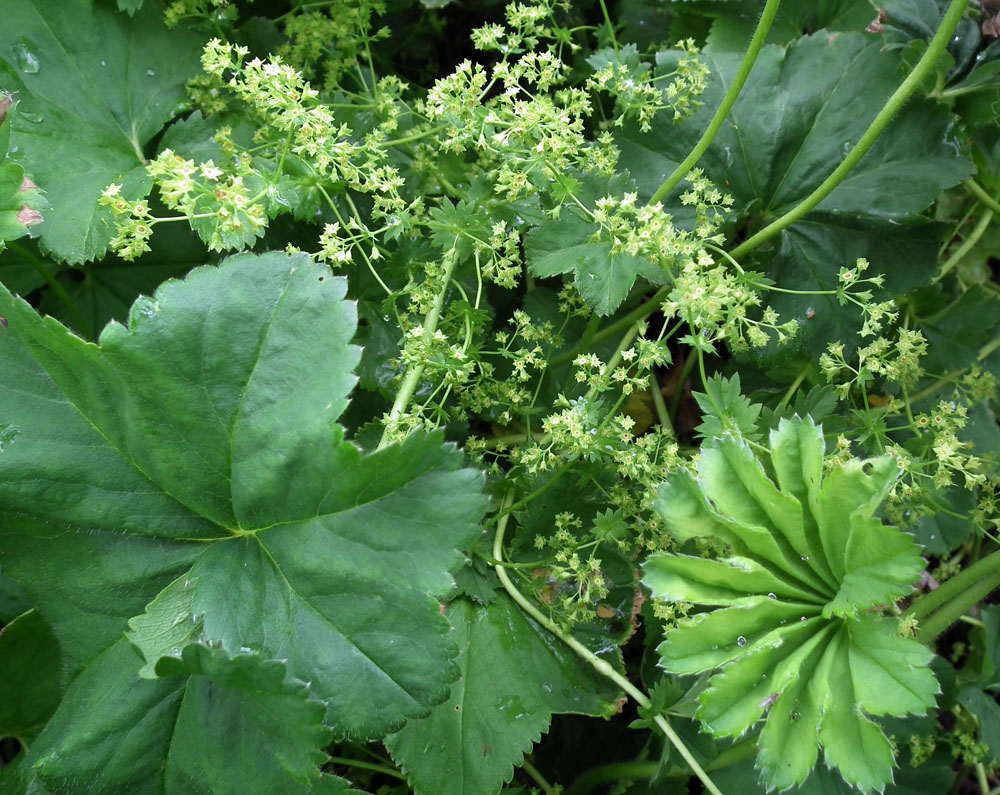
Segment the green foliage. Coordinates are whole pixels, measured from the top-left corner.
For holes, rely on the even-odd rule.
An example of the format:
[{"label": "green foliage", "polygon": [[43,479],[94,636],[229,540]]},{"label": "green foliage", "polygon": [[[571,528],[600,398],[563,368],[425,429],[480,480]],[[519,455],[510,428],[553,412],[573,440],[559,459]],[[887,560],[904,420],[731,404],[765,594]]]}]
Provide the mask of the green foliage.
[{"label": "green foliage", "polygon": [[1000,53],[995,3],[960,0],[618,0],[232,2],[228,0],[0,0],[0,791],[15,793],[445,793],[449,795],[671,791],[932,794],[996,787],[1000,770],[1000,613],[990,604],[1000,581],[1000,304]]},{"label": "green foliage", "polygon": [[95,203],[108,182],[123,181],[128,201],[139,199],[150,190],[150,182],[143,172],[144,148],[183,107],[183,81],[196,64],[201,37],[179,31],[168,39],[156,12],[127,17],[114,13],[106,4],[75,0],[59,4],[59,14],[52,13],[51,3],[31,1],[4,4],[5,25],[0,36],[0,47],[4,52],[2,71],[5,91],[19,91],[19,112],[14,118],[14,138],[18,143],[21,163],[46,192],[52,206],[41,233],[42,244],[61,260],[76,264],[102,256],[106,251],[114,231]]},{"label": "green foliage", "polygon": [[682,555],[653,556],[646,564],[644,581],[656,598],[724,608],[691,617],[677,626],[659,648],[664,669],[674,674],[690,674],[719,669],[702,694],[698,717],[715,736],[740,736],[764,716],[757,761],[769,788],[784,789],[804,781],[814,766],[821,746],[828,766],[838,769],[846,782],[864,791],[881,790],[892,777],[893,756],[890,741],[869,716],[921,713],[933,706],[939,687],[927,665],[932,654],[918,642],[898,635],[898,623],[876,613],[909,594],[924,565],[914,540],[872,517],[899,471],[889,458],[850,462],[823,477],[823,438],[821,429],[807,420],[783,421],[770,437],[770,461],[777,483],[773,482],[748,446],[727,435],[702,448],[697,478],[679,471],[660,490],[657,507],[678,542],[709,535],[726,543],[732,557],[712,559]]}]

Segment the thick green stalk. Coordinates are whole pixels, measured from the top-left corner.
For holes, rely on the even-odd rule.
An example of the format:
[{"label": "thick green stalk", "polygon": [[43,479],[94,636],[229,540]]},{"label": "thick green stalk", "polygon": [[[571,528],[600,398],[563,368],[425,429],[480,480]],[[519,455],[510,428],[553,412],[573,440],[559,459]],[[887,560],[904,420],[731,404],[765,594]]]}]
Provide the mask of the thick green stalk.
[{"label": "thick green stalk", "polygon": [[720,129],[733,106],[746,81],[762,47],[778,10],[781,0],[767,0],[757,27],[738,70],[718,109],[700,139],[687,157],[674,171],[651,197],[650,203],[661,202],[694,166],[709,147]]},{"label": "thick green stalk", "polygon": [[847,175],[860,161],[904,104],[930,73],[943,53],[970,0],[952,0],[937,31],[924,54],[911,72],[885,104],[858,142],[841,163],[812,193],[792,209],[745,241],[730,253],[737,259],[754,249],[803,217],[814,208],[842,182]]},{"label": "thick green stalk", "polygon": [[921,621],[917,638],[926,643],[934,639],[1000,584],[1000,549],[983,558],[957,574],[937,588],[916,599],[902,615],[903,619],[911,617]]},{"label": "thick green stalk", "polygon": [[[378,449],[382,449],[389,444],[391,432],[396,422],[405,410],[417,388],[425,366],[421,363],[407,371],[389,414]],[[452,247],[444,254],[444,270],[441,287],[424,321],[422,337],[425,343],[429,344],[436,332],[445,296],[458,260],[458,250]]]},{"label": "thick green stalk", "polygon": [[[518,590],[502,566],[494,569],[504,588],[514,601],[537,622],[558,638],[602,675],[610,679],[644,708],[651,709],[652,705],[650,699],[624,676],[617,671],[605,660],[597,656],[569,634],[563,631]],[[707,791],[713,795],[723,795],[699,764],[683,741],[663,715],[656,715],[653,720],[677,750]],[[504,536],[510,513],[506,512],[498,522],[494,540],[493,557],[502,561]],[[501,508],[501,514],[513,497],[513,489],[505,495]]]},{"label": "thick green stalk", "polygon": [[973,585],[959,596],[947,603],[928,617],[919,627],[917,633],[918,639],[925,643],[929,643],[945,631],[953,624],[964,616],[966,612],[1000,586],[1000,570],[991,574]]},{"label": "thick green stalk", "polygon": [[963,183],[979,200],[994,212],[1000,213],[1000,203],[988,193],[975,181],[970,179]]}]

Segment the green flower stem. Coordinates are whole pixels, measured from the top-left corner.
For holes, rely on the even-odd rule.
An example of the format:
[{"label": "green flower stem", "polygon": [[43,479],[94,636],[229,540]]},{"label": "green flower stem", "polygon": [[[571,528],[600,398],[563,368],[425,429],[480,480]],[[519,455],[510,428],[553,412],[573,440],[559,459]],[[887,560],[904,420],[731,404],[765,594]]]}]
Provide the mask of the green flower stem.
[{"label": "green flower stem", "polygon": [[683,398],[683,391],[684,385],[688,380],[694,367],[698,362],[698,358],[689,352],[687,357],[676,382],[674,394],[671,401],[670,414],[671,418],[676,422]]},{"label": "green flower stem", "polygon": [[[576,779],[566,791],[566,795],[586,795],[601,785],[620,780],[636,780],[651,779],[661,772],[661,763],[657,761],[631,761],[633,762],[612,763],[593,768],[585,772]],[[757,751],[756,738],[751,738],[725,749],[703,766],[706,771],[722,769],[752,756]],[[663,775],[668,778],[688,778],[693,773],[688,768],[674,764]]]},{"label": "green flower stem", "polygon": [[669,415],[655,371],[651,370],[649,378],[650,382],[649,390],[660,425],[667,429],[673,430],[673,425]]},{"label": "green flower stem", "polygon": [[902,614],[903,619],[913,617],[922,622],[917,636],[925,643],[934,638],[1000,584],[1000,549],[968,567],[935,589],[916,599]]},{"label": "green flower stem", "polygon": [[911,72],[885,104],[861,138],[837,168],[807,197],[785,214],[746,240],[730,253],[737,259],[754,249],[800,219],[813,209],[843,181],[847,175],[859,162],[885,129],[896,114],[933,69],[946,47],[970,0],[951,0],[940,26],[924,54]]},{"label": "green flower stem", "polygon": [[440,125],[433,128],[414,133],[397,139],[381,142],[380,146],[393,146],[411,143],[436,134],[448,129],[448,125]]},{"label": "green flower stem", "polygon": [[19,256],[40,274],[55,295],[64,306],[79,331],[89,339],[94,339],[94,331],[66,291],[61,282],[52,274],[47,265],[38,258],[27,248],[18,243],[7,241],[5,246]]},{"label": "green flower stem", "polygon": [[[647,301],[607,327],[593,335],[589,341],[589,346],[597,345],[610,337],[620,333],[634,323],[647,317],[657,310],[670,293],[672,285],[664,285]],[[574,359],[584,347],[578,346],[552,359],[549,365],[550,368],[558,367]]]},{"label": "green flower stem", "polygon": [[993,221],[994,213],[993,208],[987,208],[972,231],[959,247],[942,266],[937,275],[932,279],[932,283],[940,280],[965,258],[968,253],[976,246]]},{"label": "green flower stem", "polygon": [[991,196],[975,181],[970,179],[964,182],[964,186],[968,189],[984,204],[991,210],[996,213],[1000,213],[1000,202]]},{"label": "green flower stem", "polygon": [[[639,331],[638,320],[625,333],[612,355],[603,369],[605,374],[610,376],[620,363],[622,359],[622,354],[633,342]],[[584,399],[588,401],[592,400],[596,395],[599,388],[595,385],[590,388],[586,394]]]},{"label": "green flower stem", "polygon": [[[610,679],[621,689],[647,710],[653,708],[650,699],[624,676],[618,672],[605,660],[597,656],[581,643],[558,627],[518,590],[503,567],[496,567],[495,572],[509,595],[528,615],[558,638],[602,675]],[[663,715],[656,715],[653,719],[702,783],[706,791],[714,795],[723,795]],[[494,539],[493,556],[499,560],[503,558],[503,541],[510,512],[504,514],[498,523]],[[505,495],[501,509],[514,497],[512,488]]]},{"label": "green flower stem", "polygon": [[543,485],[520,500],[516,502],[507,504],[506,499],[497,514],[486,520],[485,524],[488,525],[494,522],[505,523],[510,513],[523,507],[546,492],[550,488],[564,475],[568,472],[571,466],[576,462],[577,458],[574,456],[555,471],[552,477]]},{"label": "green flower stem", "polygon": [[[377,449],[382,449],[389,444],[390,430],[405,410],[417,388],[424,369],[422,362],[408,370],[401,385],[389,414],[383,434]],[[452,275],[458,260],[458,250],[453,247],[444,254],[444,271],[441,287],[435,298],[431,308],[424,320],[422,337],[425,343],[430,343],[437,329],[446,293],[450,284]]]},{"label": "green flower stem", "polygon": [[614,29],[607,7],[605,0],[599,0],[602,11],[608,31],[608,34],[613,48],[616,55],[616,58],[619,57],[619,47],[615,36]]},{"label": "green flower stem", "polygon": [[401,774],[398,770],[382,765],[363,761],[351,758],[331,756],[327,758],[327,763],[368,770],[393,777],[400,780],[405,781],[405,776]]},{"label": "green flower stem", "polygon": [[778,405],[779,409],[785,408],[788,404],[805,379],[809,371],[809,364],[801,369],[801,371],[785,393]]},{"label": "green flower stem", "polygon": [[556,795],[557,791],[552,786],[529,760],[525,758],[522,763],[522,768],[527,775],[540,787],[544,795]]},{"label": "green flower stem", "polygon": [[744,85],[760,52],[778,10],[781,0],[767,0],[757,27],[738,70],[718,109],[701,137],[685,160],[680,164],[653,195],[649,203],[654,204],[663,200],[670,192],[689,172],[707,150],[722,126]]}]

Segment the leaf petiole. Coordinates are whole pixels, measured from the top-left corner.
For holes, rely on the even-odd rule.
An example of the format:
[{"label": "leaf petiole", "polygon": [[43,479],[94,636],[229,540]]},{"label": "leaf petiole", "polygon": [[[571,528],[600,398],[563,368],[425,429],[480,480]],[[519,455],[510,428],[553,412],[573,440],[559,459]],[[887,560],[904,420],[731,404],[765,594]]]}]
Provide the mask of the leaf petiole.
[{"label": "leaf petiole", "polygon": [[[518,590],[503,567],[496,567],[495,571],[506,591],[517,604],[536,621],[558,638],[592,666],[597,672],[611,680],[641,706],[651,710],[652,701],[606,661],[597,656],[573,637],[560,629]],[[713,795],[723,795],[664,716],[655,714],[653,720],[703,784],[705,790]],[[505,495],[501,508],[502,515],[498,523],[494,539],[493,556],[498,559],[502,559],[504,537],[509,516],[509,510],[503,514],[504,506],[513,499],[513,488]]]},{"label": "leaf petiole", "polygon": [[737,258],[753,250],[803,217],[814,208],[842,182],[872,146],[898,112],[934,67],[943,53],[968,4],[968,0],[952,0],[938,29],[920,60],[881,109],[860,139],[840,164],[815,190],[792,209],[746,240],[730,253]]}]

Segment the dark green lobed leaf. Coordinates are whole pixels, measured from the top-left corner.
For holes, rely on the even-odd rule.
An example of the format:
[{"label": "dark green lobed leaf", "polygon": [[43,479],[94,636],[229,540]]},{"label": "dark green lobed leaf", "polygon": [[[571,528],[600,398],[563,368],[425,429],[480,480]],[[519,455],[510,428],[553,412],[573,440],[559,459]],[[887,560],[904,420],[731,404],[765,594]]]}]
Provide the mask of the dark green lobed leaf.
[{"label": "dark green lobed leaf", "polygon": [[[217,268],[197,269],[182,282],[169,282],[133,306],[128,327],[110,324],[95,346],[0,290],[0,360],[7,376],[0,385],[0,417],[8,431],[0,457],[0,552],[5,571],[26,588],[68,653],[69,696],[37,743],[47,754],[37,771],[48,787],[65,792],[71,780],[101,788],[112,774],[97,757],[93,766],[72,767],[69,751],[86,743],[92,729],[72,719],[75,701],[94,689],[134,690],[136,698],[102,718],[101,734],[113,745],[140,723],[152,738],[148,749],[127,745],[110,791],[132,791],[154,765],[169,767],[175,744],[154,739],[169,736],[178,695],[201,675],[226,686],[235,670],[219,656],[286,660],[282,670],[311,685],[310,697],[321,700],[328,726],[346,736],[378,737],[447,697],[455,649],[436,598],[454,587],[450,572],[463,562],[458,549],[474,540],[485,505],[479,473],[461,468],[461,457],[436,434],[418,435],[367,457],[345,439],[336,419],[346,405],[358,352],[349,342],[355,330],[354,304],[344,301],[345,282],[300,254],[232,257]],[[162,679],[206,643],[217,645],[186,685]],[[145,665],[121,635],[131,623],[130,638],[145,656]],[[184,776],[169,781],[167,791],[187,791]],[[239,698],[232,713],[253,706]]]}]

